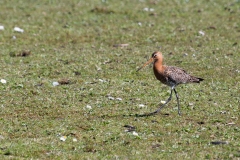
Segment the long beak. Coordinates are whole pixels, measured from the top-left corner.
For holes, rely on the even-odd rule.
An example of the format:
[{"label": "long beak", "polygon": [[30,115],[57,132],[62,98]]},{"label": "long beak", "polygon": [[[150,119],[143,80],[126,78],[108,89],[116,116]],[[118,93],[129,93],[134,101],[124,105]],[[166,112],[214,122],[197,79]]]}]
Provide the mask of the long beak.
[{"label": "long beak", "polygon": [[136,71],[137,72],[149,64],[153,62],[154,59],[152,58],[150,58],[145,64]]}]

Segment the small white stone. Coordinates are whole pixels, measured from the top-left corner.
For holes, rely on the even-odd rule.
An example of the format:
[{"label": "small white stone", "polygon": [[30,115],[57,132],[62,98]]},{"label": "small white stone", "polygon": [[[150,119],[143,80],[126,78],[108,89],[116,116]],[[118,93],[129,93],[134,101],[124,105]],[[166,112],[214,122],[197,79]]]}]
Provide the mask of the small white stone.
[{"label": "small white stone", "polygon": [[162,104],[165,104],[167,102],[165,101],[161,101]]},{"label": "small white stone", "polygon": [[53,82],[53,84],[52,82],[53,86],[58,86],[60,84],[57,82]]},{"label": "small white stone", "polygon": [[194,104],[190,102],[189,105],[189,106],[193,106]]},{"label": "small white stone", "polygon": [[152,12],[155,10],[152,8],[147,8],[147,7],[142,10],[147,12],[149,11]]},{"label": "small white stone", "polygon": [[104,80],[100,79],[99,80],[100,82],[104,82]]},{"label": "small white stone", "polygon": [[12,39],[15,40],[16,38],[16,36],[13,36]]},{"label": "small white stone", "polygon": [[86,108],[90,110],[91,109],[93,108],[89,105],[87,105]]},{"label": "small white stone", "polygon": [[140,22],[137,23],[139,24],[137,25],[142,26],[142,23]]},{"label": "small white stone", "polygon": [[77,142],[77,139],[75,138],[73,138],[73,142]]},{"label": "small white stone", "polygon": [[199,34],[203,36],[205,35],[205,32],[201,31],[199,31]]},{"label": "small white stone", "polygon": [[97,71],[101,71],[102,70],[101,67],[97,66],[96,65]]},{"label": "small white stone", "polygon": [[138,133],[134,131],[131,133],[135,136],[138,136]]},{"label": "small white stone", "polygon": [[114,100],[116,98],[109,96],[108,99],[110,100]]},{"label": "small white stone", "polygon": [[1,79],[0,81],[1,83],[6,84],[7,82],[5,79]]},{"label": "small white stone", "polygon": [[145,11],[149,11],[149,8],[144,8],[143,10]]},{"label": "small white stone", "polygon": [[122,98],[115,98],[117,99],[115,100],[122,101]]},{"label": "small white stone", "polygon": [[4,26],[0,26],[0,30],[4,30]]},{"label": "small white stone", "polygon": [[24,31],[24,30],[18,27],[14,27],[14,31],[23,33]]},{"label": "small white stone", "polygon": [[67,137],[65,136],[61,136],[60,139],[62,141],[66,141]]},{"label": "small white stone", "polygon": [[149,11],[152,12],[155,10],[152,8],[150,8]]},{"label": "small white stone", "polygon": [[104,83],[108,81],[101,79],[99,79],[99,80],[99,81]]},{"label": "small white stone", "polygon": [[227,125],[235,125],[235,122],[229,122],[231,123],[227,123]]},{"label": "small white stone", "polygon": [[139,104],[140,109],[141,108],[145,107],[145,105],[143,104]]}]

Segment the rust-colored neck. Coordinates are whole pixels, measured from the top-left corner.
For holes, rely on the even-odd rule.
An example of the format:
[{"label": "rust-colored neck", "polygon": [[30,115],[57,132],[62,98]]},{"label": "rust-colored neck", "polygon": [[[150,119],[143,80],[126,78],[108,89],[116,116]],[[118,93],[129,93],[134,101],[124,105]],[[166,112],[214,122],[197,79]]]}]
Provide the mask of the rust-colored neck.
[{"label": "rust-colored neck", "polygon": [[155,70],[157,70],[159,72],[163,73],[164,69],[163,63],[163,59],[162,55],[158,57],[156,57],[158,58],[154,60],[154,66]]}]

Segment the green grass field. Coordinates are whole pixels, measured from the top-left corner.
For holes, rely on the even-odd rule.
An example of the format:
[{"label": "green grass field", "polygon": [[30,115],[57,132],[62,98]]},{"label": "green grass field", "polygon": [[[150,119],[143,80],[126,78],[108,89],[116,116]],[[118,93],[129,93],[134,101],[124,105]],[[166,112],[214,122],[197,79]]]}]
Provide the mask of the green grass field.
[{"label": "green grass field", "polygon": [[[26,0],[19,1],[9,0],[2,0],[0,4],[0,26],[4,26],[4,30],[0,30],[0,52],[1,59],[0,85],[1,101],[0,120],[0,159],[175,159],[240,159],[240,40],[240,0],[234,0],[202,0],[175,0],[171,1],[149,0],[116,1],[112,0],[67,1],[49,0],[38,1]],[[157,50],[161,50],[164,56],[166,64],[183,68],[191,74],[205,79],[202,83],[181,85],[176,88],[179,94],[182,117],[177,114],[177,102],[175,98],[157,115],[146,117],[138,117],[137,115],[154,111],[158,106],[159,102],[167,99],[170,93],[170,88],[157,81],[150,65],[139,72],[135,71]],[[23,29],[23,33],[14,31],[14,26]],[[53,86],[53,82],[60,82],[59,86]],[[128,44],[125,48],[118,44]],[[227,144],[213,144],[220,142]]]}]

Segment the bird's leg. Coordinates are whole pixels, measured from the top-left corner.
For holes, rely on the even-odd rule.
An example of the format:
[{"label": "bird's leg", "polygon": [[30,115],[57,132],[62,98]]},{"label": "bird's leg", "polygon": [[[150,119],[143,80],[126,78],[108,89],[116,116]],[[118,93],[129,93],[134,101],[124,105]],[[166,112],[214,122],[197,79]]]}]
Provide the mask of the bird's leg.
[{"label": "bird's leg", "polygon": [[160,106],[157,110],[149,114],[150,115],[156,114],[157,113],[170,101],[172,97],[172,90],[175,88],[171,88],[171,92],[169,97],[165,103]]},{"label": "bird's leg", "polygon": [[174,89],[176,88],[173,89],[176,96],[178,108],[178,114],[181,115],[180,107],[179,103],[179,99],[177,91]]}]

